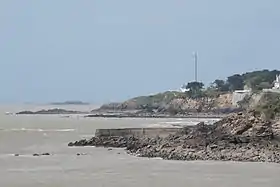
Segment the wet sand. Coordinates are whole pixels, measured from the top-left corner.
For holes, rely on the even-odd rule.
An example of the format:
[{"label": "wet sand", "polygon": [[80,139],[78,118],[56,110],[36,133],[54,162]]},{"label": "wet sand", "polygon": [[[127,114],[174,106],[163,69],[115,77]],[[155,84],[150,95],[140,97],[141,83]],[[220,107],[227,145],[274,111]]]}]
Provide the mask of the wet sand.
[{"label": "wet sand", "polygon": [[[45,186],[51,187],[55,186],[80,187],[93,185],[96,186],[148,186],[161,187],[174,185],[179,186],[195,186],[199,187],[204,186],[222,187],[229,186],[253,187],[260,186],[279,186],[280,180],[279,176],[280,170],[280,164],[254,163],[222,162],[211,162],[195,161],[191,162],[173,161],[168,161],[157,159],[139,158],[128,155],[121,149],[114,149],[110,151],[108,149],[87,147],[67,147],[68,142],[92,136],[97,128],[140,127],[165,125],[166,126],[180,123],[191,124],[196,123],[188,119],[104,119],[94,118],[96,119],[72,118],[62,118],[58,116],[7,116],[2,114],[7,110],[1,109],[0,118],[0,186],[26,186],[30,187]],[[51,156],[45,156],[35,157],[31,154],[49,152]],[[77,157],[77,153],[86,153]],[[12,156],[15,154],[20,154],[20,156]]]}]

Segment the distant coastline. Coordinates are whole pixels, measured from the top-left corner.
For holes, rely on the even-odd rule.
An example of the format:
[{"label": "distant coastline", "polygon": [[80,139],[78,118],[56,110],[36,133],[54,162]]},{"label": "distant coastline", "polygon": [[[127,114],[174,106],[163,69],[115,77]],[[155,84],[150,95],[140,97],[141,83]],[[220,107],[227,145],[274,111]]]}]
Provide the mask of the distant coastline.
[{"label": "distant coastline", "polygon": [[122,102],[106,103],[97,108],[92,109],[89,107],[83,112],[77,110],[77,108],[73,109],[61,109],[70,105],[74,106],[89,105],[88,103],[77,100],[70,100],[62,102],[52,102],[51,105],[57,105],[56,108],[46,109],[39,111],[21,111],[16,114],[87,114],[85,117],[122,118],[201,118],[221,118],[233,113],[238,113],[244,111],[255,110],[268,118],[274,118],[280,116],[280,105],[278,101],[280,86],[280,71],[276,70],[262,70],[260,71],[248,72],[241,74],[235,74],[230,76],[225,80],[216,79],[210,86],[204,88],[204,83],[200,82],[189,82],[176,91],[168,91],[151,95],[134,97]]},{"label": "distant coastline", "polygon": [[16,115],[35,115],[40,114],[38,115],[46,114],[50,115],[50,114],[54,115],[52,114],[65,114],[63,115],[68,114],[87,114],[87,112],[78,111],[72,110],[68,110],[56,108],[52,109],[50,109],[46,110],[46,109],[35,111],[21,111],[16,113]]}]

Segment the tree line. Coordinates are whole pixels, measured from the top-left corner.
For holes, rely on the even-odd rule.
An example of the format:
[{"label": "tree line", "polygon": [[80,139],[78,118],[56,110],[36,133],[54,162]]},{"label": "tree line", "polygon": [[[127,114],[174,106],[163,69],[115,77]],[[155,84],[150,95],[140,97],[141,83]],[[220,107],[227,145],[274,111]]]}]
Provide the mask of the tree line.
[{"label": "tree line", "polygon": [[225,79],[227,80],[218,79],[214,80],[210,85],[210,86],[204,89],[204,83],[200,82],[192,81],[194,82],[190,82],[184,87],[189,90],[186,92],[192,97],[201,97],[205,96],[209,94],[216,94],[219,92],[232,92],[236,90],[250,89],[253,91],[258,91],[263,89],[272,88],[273,86],[273,82],[275,79],[276,75],[280,75],[280,71],[276,70],[272,70],[272,71],[266,69],[264,70],[257,71],[242,73],[244,74],[235,74],[230,76]]}]

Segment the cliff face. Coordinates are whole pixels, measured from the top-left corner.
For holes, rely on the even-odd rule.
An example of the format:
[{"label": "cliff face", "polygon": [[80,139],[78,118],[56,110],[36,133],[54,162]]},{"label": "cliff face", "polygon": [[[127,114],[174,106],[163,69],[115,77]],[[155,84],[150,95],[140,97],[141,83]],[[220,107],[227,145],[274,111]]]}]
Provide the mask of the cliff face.
[{"label": "cliff face", "polygon": [[262,91],[264,92],[256,93],[255,93],[245,98],[244,99],[244,100],[240,102],[241,107],[242,107],[246,110],[256,110],[254,111],[258,114],[261,114],[264,118],[269,119],[275,119],[279,120],[280,118],[280,93],[278,92],[272,92]]},{"label": "cliff face", "polygon": [[174,98],[168,105],[169,108],[178,108],[188,112],[210,112],[216,110],[228,108],[230,108],[232,107],[231,100],[231,94],[223,94],[215,98],[207,97],[205,97],[197,99],[187,98],[189,97],[183,98]]},{"label": "cliff face", "polygon": [[121,103],[112,103],[106,104],[100,107],[97,111],[125,111],[138,110],[147,112],[168,113],[176,114],[178,113],[182,114],[192,112],[217,112],[226,113],[233,108],[232,103],[232,93],[221,94],[216,97],[203,97],[194,99],[186,96],[184,93],[176,92],[164,92],[156,95],[144,96],[133,98]]}]

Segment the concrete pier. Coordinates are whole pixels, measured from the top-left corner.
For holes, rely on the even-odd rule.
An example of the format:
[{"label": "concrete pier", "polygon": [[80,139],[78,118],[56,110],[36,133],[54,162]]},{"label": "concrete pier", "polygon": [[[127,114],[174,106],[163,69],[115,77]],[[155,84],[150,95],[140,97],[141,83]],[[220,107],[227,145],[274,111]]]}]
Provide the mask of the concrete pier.
[{"label": "concrete pier", "polygon": [[96,138],[97,137],[104,136],[133,136],[142,136],[155,137],[159,136],[160,137],[166,137],[171,134],[174,134],[180,130],[182,128],[121,128],[117,129],[97,129],[95,133]]}]

